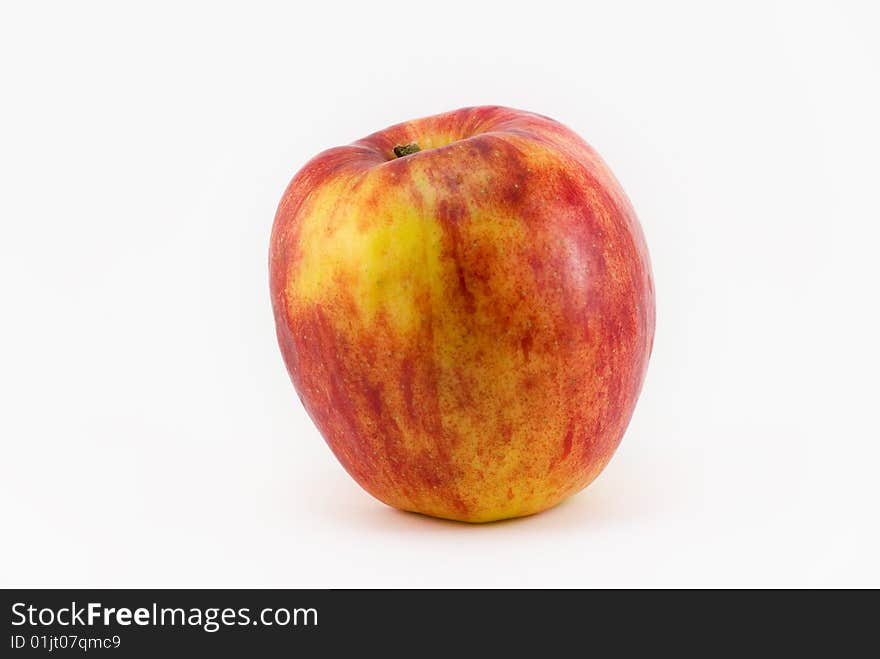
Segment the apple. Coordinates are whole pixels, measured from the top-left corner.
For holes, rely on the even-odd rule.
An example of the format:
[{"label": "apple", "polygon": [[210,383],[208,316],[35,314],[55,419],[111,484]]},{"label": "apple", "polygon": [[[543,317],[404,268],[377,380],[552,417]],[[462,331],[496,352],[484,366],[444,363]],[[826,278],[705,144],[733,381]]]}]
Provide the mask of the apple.
[{"label": "apple", "polygon": [[295,175],[280,201],[270,238],[270,287],[278,340],[290,377],[306,410],[344,468],[370,494],[392,507],[455,520],[482,522],[532,514],[547,509],[587,486],[609,462],[634,411],[653,344],[655,307],[651,269],[643,233],[626,194],[598,154],[572,131],[546,116],[491,105],[468,108],[398,124],[356,142],[320,153]]}]

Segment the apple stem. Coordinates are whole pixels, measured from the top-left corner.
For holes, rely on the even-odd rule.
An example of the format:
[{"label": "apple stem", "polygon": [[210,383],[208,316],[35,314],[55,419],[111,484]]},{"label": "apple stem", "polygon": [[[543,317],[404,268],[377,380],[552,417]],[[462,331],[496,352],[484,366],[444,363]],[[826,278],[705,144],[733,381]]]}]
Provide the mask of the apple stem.
[{"label": "apple stem", "polygon": [[397,158],[401,158],[420,151],[421,149],[417,143],[413,142],[403,145],[398,145],[393,148],[393,152]]}]

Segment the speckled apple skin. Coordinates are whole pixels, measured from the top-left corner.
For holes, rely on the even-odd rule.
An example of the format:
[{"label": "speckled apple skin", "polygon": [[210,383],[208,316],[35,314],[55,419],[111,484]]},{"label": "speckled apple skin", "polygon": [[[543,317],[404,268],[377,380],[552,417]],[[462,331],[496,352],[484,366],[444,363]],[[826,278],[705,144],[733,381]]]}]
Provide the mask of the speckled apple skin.
[{"label": "speckled apple skin", "polygon": [[[629,422],[643,382],[653,342],[656,306],[646,242],[631,204],[607,166],[586,142],[558,122],[537,114],[494,106],[467,108],[392,126],[353,144],[325,151],[306,164],[291,181],[277,209],[270,245],[270,286],[278,339],[289,374],[305,408],[341,464],[366,491],[392,507],[457,520],[480,522],[532,514],[549,508],[588,485],[609,462]],[[397,158],[393,147],[416,142],[421,151]]]}]

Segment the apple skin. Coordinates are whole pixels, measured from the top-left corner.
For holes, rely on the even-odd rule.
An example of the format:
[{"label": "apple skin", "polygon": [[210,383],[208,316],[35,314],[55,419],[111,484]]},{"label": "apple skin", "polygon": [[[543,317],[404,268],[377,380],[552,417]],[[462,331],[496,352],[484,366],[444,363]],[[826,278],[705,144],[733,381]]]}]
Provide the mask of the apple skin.
[{"label": "apple skin", "polygon": [[[329,149],[308,162],[290,182],[277,209],[270,244],[270,287],[279,344],[292,381],[307,412],[344,468],[370,494],[392,507],[448,519],[482,522],[532,514],[547,509],[590,484],[610,460],[634,411],[652,348],[655,319],[654,291],[647,248],[638,220],[623,190],[595,151],[570,130],[548,117],[502,107],[472,107],[399,124],[344,147]],[[421,151],[396,158],[393,147],[416,142]]]}]

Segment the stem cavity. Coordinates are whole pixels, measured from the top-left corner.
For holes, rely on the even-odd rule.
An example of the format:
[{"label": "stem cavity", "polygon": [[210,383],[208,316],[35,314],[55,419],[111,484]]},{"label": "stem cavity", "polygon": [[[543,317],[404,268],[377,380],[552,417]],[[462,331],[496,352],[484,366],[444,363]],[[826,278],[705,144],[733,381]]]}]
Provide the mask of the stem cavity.
[{"label": "stem cavity", "polygon": [[404,145],[398,145],[393,148],[393,151],[396,157],[399,158],[407,156],[420,151],[421,149],[416,142],[412,142]]}]

